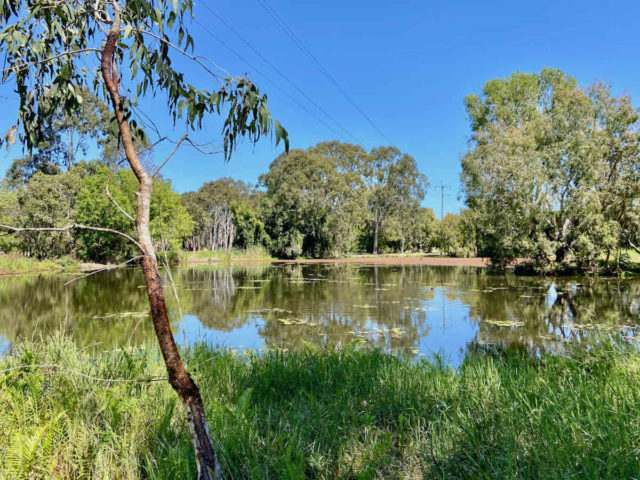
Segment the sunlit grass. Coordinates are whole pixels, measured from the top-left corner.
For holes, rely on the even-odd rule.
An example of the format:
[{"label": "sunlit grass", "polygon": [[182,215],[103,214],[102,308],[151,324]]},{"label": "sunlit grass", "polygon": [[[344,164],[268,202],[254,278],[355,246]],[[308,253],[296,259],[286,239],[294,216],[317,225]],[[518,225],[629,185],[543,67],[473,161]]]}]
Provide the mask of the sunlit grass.
[{"label": "sunlit grass", "polygon": [[273,259],[266,250],[261,245],[247,249],[216,250],[186,251],[181,251],[179,257],[179,261],[184,264],[203,263],[222,263],[258,261],[268,261]]},{"label": "sunlit grass", "polygon": [[57,259],[51,259],[39,260],[31,257],[27,257],[19,254],[11,253],[10,254],[0,253],[0,274],[5,273],[18,273],[27,272],[50,271],[66,269],[71,270],[78,268],[78,262],[74,259],[68,256]]},{"label": "sunlit grass", "polygon": [[[457,371],[446,367],[441,362],[404,358],[358,347],[242,355],[229,351],[217,351],[201,346],[189,352],[189,368],[201,386],[211,424],[228,478],[322,479],[399,478],[637,478],[640,472],[640,355],[634,350],[601,345],[566,356],[532,357],[520,350],[470,353]],[[22,343],[13,355],[0,360],[0,370],[27,364],[58,365],[65,368],[37,367],[0,373],[0,465],[6,478],[195,478],[195,467],[182,409],[167,383],[103,382],[78,375],[135,380],[165,376],[155,348],[89,354],[62,337],[39,343]]]}]

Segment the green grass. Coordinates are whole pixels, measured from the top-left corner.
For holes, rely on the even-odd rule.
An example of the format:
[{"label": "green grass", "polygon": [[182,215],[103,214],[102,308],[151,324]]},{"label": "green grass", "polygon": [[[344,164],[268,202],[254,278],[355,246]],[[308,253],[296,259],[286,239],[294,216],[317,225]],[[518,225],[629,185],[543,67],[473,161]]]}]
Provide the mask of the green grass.
[{"label": "green grass", "polygon": [[[457,371],[445,367],[438,361],[415,361],[357,347],[338,349],[309,349],[295,353],[274,352],[247,356],[200,347],[189,352],[189,367],[202,388],[209,418],[227,477],[266,479],[473,478],[488,479],[545,478],[608,479],[637,478],[640,474],[640,354],[603,345],[564,356],[533,358],[518,350],[470,353]],[[195,467],[182,409],[166,383],[106,383],[85,378],[66,369],[99,377],[138,379],[165,375],[155,348],[92,354],[75,347],[68,339],[56,338],[42,343],[24,343],[0,362],[0,370],[26,364],[61,365],[56,369],[39,367],[0,373],[0,478],[86,478],[125,479],[148,478],[195,478]]]},{"label": "green grass", "polygon": [[412,258],[435,257],[446,257],[446,255],[442,255],[439,251],[425,252],[407,252],[401,253],[395,253],[383,252],[378,254],[366,253],[355,253],[347,255],[346,258],[382,258],[386,257],[395,258]]},{"label": "green grass", "polygon": [[65,257],[58,259],[50,259],[40,260],[13,253],[6,254],[0,252],[0,274],[13,273],[38,272],[44,271],[63,270],[61,269],[72,270],[78,268],[78,262],[74,259],[70,257]]},{"label": "green grass", "polygon": [[184,264],[211,263],[238,263],[254,261],[267,261],[274,260],[263,247],[258,246],[247,249],[216,250],[188,251],[181,251],[179,254],[179,263]]}]

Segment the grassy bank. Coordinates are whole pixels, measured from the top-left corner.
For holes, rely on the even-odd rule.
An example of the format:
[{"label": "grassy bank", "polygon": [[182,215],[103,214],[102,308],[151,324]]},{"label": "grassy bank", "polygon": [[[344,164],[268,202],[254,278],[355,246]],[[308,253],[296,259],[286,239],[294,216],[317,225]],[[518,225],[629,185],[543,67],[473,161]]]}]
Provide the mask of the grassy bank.
[{"label": "grassy bank", "polygon": [[80,270],[81,263],[71,257],[65,257],[58,259],[51,259],[39,260],[18,254],[8,254],[0,253],[0,274],[26,273],[35,272],[41,272],[61,270]]},{"label": "grassy bank", "polygon": [[190,265],[204,263],[237,263],[257,261],[269,261],[274,260],[263,247],[254,247],[247,249],[215,250],[189,251],[181,251],[179,254],[179,264]]},{"label": "grassy bank", "polygon": [[[216,442],[229,478],[301,479],[306,478],[637,478],[640,473],[640,355],[605,347],[567,357],[544,356],[537,360],[516,351],[497,354],[477,353],[469,356],[457,372],[435,363],[398,358],[380,352],[353,348],[246,356],[199,347],[189,353],[189,367],[201,385]],[[49,365],[0,372],[0,464],[3,478],[195,478],[192,451],[181,408],[169,386],[163,382],[105,382],[92,377],[134,380],[164,377],[155,348],[90,355],[63,338],[40,344],[22,344],[13,355],[0,361],[0,370],[26,365]]]}]

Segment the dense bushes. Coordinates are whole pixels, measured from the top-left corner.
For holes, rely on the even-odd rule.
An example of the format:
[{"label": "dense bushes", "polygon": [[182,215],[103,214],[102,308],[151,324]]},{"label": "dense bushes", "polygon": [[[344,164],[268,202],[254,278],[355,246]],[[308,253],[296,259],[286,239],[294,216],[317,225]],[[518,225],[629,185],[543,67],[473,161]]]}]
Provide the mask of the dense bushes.
[{"label": "dense bushes", "polygon": [[[109,168],[97,162],[81,162],[65,172],[51,175],[37,172],[24,186],[0,191],[0,215],[3,224],[21,227],[58,227],[76,223],[117,230],[130,234],[134,234],[135,226],[106,196],[105,187],[108,181],[110,194],[122,209],[130,214],[135,212],[137,181],[130,170],[119,170],[113,175]],[[62,232],[28,232],[20,233],[4,241],[0,246],[4,252],[17,251],[36,259],[55,258],[71,254],[83,260],[104,262],[123,260],[137,255],[135,246],[121,237],[109,233],[78,229]],[[151,223],[152,233],[158,245],[176,249],[181,247],[183,239],[190,235],[193,228],[193,221],[181,203],[180,195],[172,191],[170,181],[156,180],[151,207]]]}]

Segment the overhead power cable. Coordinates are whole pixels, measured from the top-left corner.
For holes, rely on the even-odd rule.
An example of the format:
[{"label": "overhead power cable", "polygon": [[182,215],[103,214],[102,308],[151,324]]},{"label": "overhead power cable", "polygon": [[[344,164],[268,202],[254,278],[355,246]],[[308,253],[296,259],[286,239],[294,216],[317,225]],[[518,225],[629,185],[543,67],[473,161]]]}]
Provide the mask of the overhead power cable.
[{"label": "overhead power cable", "polygon": [[303,43],[295,34],[291,28],[289,28],[287,24],[269,4],[266,0],[257,0],[268,13],[299,48],[304,53],[309,57],[316,67],[352,105],[375,130],[388,142],[393,145],[393,143],[384,133],[342,87],[335,78],[319,61],[315,56]]},{"label": "overhead power cable", "polygon": [[342,134],[302,104],[294,97],[272,80],[260,70],[253,65],[240,54],[236,51],[204,25],[196,19],[194,17],[193,22],[197,24],[202,29],[223,46],[254,71],[260,75],[285,95],[299,107],[326,127],[340,137],[342,137]]},{"label": "overhead power cable", "polygon": [[328,118],[344,132],[358,143],[363,143],[348,130],[321,106],[310,97],[307,93],[280,70],[280,68],[267,58],[235,29],[224,20],[221,16],[211,9],[208,5],[203,3],[202,6],[207,10],[215,17],[250,49],[274,70],[274,71],[303,96],[317,109]]}]

